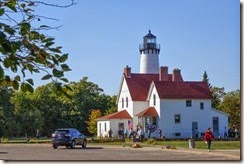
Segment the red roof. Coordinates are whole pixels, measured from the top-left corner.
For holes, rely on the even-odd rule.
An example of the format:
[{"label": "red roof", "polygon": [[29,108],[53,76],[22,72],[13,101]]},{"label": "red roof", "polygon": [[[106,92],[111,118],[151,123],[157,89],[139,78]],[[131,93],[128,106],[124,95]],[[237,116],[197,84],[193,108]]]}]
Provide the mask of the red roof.
[{"label": "red roof", "polygon": [[141,117],[144,116],[142,117],[149,116],[158,116],[158,114],[155,108],[154,107],[150,107],[141,112],[135,115]]},{"label": "red roof", "polygon": [[201,81],[199,82],[186,82],[188,81],[176,82],[172,81],[172,76],[173,75],[169,74],[168,79],[170,81],[159,81],[159,74],[140,74],[132,73],[130,78],[125,76],[125,78],[133,101],[146,101],[148,92],[151,84],[153,80],[155,84],[160,97],[160,99],[166,98],[169,99],[183,99],[187,98],[192,99],[212,99],[212,96],[207,83]]},{"label": "red roof", "polygon": [[132,119],[132,118],[128,112],[126,111],[128,110],[124,110],[114,113],[101,117],[95,120],[101,120],[116,119]]},{"label": "red roof", "polygon": [[180,82],[158,81],[154,81],[155,86],[161,100],[162,99],[212,99],[212,95],[209,88],[208,84],[205,82]]},{"label": "red roof", "polygon": [[133,73],[132,72],[131,77],[126,77],[126,81],[131,95],[133,101],[145,101],[147,98],[147,96],[151,82],[154,81],[159,80],[159,74],[137,74]]}]

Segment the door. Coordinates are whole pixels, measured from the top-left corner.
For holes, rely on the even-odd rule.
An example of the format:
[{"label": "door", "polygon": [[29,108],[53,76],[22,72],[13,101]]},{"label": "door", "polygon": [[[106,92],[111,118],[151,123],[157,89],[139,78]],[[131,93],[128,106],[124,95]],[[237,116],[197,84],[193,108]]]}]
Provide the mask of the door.
[{"label": "door", "polygon": [[217,117],[213,117],[213,131],[212,129],[214,137],[217,138],[219,135],[219,118]]},{"label": "door", "polygon": [[122,130],[123,133],[124,131],[124,123],[118,123],[118,130]]},{"label": "door", "polygon": [[119,138],[123,138],[124,128],[124,123],[118,123],[118,134]]},{"label": "door", "polygon": [[198,138],[198,122],[192,122],[192,138]]}]

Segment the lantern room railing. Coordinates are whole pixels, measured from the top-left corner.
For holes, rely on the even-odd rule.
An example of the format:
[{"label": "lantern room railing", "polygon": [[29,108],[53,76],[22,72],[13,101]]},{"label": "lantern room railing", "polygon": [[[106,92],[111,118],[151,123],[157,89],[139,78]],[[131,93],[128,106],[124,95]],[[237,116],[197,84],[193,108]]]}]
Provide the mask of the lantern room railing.
[{"label": "lantern room railing", "polygon": [[139,45],[139,49],[140,51],[144,50],[153,49],[160,50],[160,44],[150,43],[146,43],[148,44],[141,44]]}]

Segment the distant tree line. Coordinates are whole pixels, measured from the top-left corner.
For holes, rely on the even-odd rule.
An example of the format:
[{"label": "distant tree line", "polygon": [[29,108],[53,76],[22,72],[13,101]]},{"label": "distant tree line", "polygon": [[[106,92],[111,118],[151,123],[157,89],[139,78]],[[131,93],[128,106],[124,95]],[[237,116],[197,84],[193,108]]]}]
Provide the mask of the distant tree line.
[{"label": "distant tree line", "polygon": [[51,83],[38,87],[33,93],[20,91],[15,91],[9,87],[0,87],[0,137],[22,137],[27,135],[34,138],[37,129],[40,131],[40,135],[50,137],[56,128],[65,127],[75,127],[87,135],[89,135],[87,122],[90,114],[93,109],[99,109],[102,114],[109,111],[112,112],[116,109],[116,96],[107,96],[98,85],[88,81],[88,77],[85,77],[78,82],[71,82],[67,84],[72,90],[67,91],[70,96],[70,98],[62,94],[58,96],[55,90],[57,89],[54,83]]},{"label": "distant tree line", "polygon": [[240,132],[241,126],[241,105],[240,94],[240,90],[231,91],[226,93],[224,87],[216,87],[211,85],[208,78],[206,71],[204,71],[203,78],[202,82],[203,81],[208,83],[210,90],[212,93],[212,108],[214,108],[221,111],[226,113],[229,114],[228,120],[229,122],[229,127],[227,128],[234,130],[234,129],[238,129]]}]

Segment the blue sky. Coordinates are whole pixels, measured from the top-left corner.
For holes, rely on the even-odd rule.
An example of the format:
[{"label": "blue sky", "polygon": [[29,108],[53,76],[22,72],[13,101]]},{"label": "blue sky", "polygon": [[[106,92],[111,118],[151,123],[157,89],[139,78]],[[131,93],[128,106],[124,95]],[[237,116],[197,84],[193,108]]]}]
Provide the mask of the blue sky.
[{"label": "blue sky", "polygon": [[[54,36],[58,45],[62,45],[64,53],[69,53],[68,63],[72,70],[64,75],[71,81],[79,81],[82,77],[87,76],[89,81],[96,83],[104,90],[105,94],[112,95],[117,95],[124,67],[128,64],[132,69],[132,73],[139,73],[140,59],[139,46],[142,42],[143,36],[147,34],[149,29],[157,36],[157,42],[161,47],[159,59],[160,66],[168,66],[170,74],[174,68],[180,68],[184,81],[201,81],[204,71],[207,71],[210,82],[213,86],[220,87],[224,87],[226,92],[232,91],[240,88],[240,1],[236,0],[129,0],[118,1],[114,0],[76,0],[77,4],[69,8],[63,9],[55,9],[47,7],[41,7],[36,11],[45,15],[59,19],[61,21],[45,21],[46,24],[54,26],[62,25],[61,29],[51,31],[49,35]],[[46,84],[49,81],[41,81],[39,76],[35,76],[35,86]]]}]

